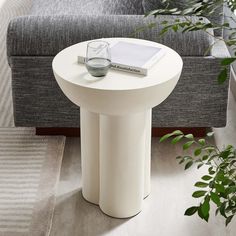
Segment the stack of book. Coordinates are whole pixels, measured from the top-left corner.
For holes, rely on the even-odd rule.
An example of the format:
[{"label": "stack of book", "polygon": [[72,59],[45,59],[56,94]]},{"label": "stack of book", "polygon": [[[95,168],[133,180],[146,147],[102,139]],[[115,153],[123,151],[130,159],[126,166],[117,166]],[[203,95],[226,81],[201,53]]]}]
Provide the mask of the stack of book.
[{"label": "stack of book", "polygon": [[[119,41],[114,44],[110,46],[111,54],[111,68],[128,72],[142,75],[146,75],[148,74],[148,70],[162,58],[165,54],[165,49],[160,47],[150,46],[145,45],[126,42],[122,41]],[[78,62],[81,63],[85,63],[86,59],[84,55],[78,55]]]}]

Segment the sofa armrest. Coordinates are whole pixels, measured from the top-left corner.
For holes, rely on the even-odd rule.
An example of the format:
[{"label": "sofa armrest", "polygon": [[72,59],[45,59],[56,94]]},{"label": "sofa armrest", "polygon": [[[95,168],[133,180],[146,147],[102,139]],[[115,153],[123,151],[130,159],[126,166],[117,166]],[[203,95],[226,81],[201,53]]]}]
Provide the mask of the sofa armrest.
[{"label": "sofa armrest", "polygon": [[26,16],[13,19],[9,24],[7,38],[7,47],[8,57],[15,56],[53,56],[66,47],[79,42],[93,39],[109,37],[133,37],[136,29],[153,22],[159,23],[156,27],[140,32],[136,33],[135,37],[149,40],[161,43],[170,47],[177,51],[181,56],[202,56],[213,42],[212,37],[202,31],[185,33],[183,34],[179,32],[169,32],[163,37],[159,39],[158,34],[162,28],[161,22],[165,20],[174,20],[179,16],[169,16],[147,17],[145,18],[141,15],[110,15],[102,16],[76,15],[66,15],[64,16]]}]

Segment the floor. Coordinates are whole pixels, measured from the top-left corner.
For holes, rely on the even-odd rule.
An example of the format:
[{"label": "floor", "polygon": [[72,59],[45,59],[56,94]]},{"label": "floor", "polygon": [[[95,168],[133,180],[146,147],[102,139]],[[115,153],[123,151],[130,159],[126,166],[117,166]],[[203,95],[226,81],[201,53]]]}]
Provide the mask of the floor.
[{"label": "floor", "polygon": [[[181,145],[173,146],[168,143],[159,144],[157,137],[152,140],[152,175],[151,177],[152,191],[150,196],[144,200],[142,212],[133,218],[123,220],[111,218],[102,213],[98,206],[88,203],[82,198],[81,191],[80,140],[77,138],[68,138],[66,144],[65,152],[62,167],[60,181],[58,188],[56,204],[51,232],[51,236],[98,236],[102,235],[117,236],[172,236],[231,236],[236,235],[236,219],[234,219],[229,227],[224,228],[224,218],[212,216],[208,224],[200,219],[196,216],[190,217],[184,216],[185,209],[197,203],[191,196],[194,189],[193,184],[205,173],[205,169],[197,170],[193,167],[187,171],[183,171],[183,167],[178,165],[174,157],[181,153]],[[236,103],[231,94],[228,112],[228,123],[225,128],[215,129],[215,141],[220,146],[227,144],[232,144],[236,145]]]}]

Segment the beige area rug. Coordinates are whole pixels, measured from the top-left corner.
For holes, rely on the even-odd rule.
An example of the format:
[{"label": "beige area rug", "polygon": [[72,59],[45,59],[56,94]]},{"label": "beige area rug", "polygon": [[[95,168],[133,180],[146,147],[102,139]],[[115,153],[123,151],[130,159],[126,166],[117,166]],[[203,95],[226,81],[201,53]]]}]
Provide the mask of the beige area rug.
[{"label": "beige area rug", "polygon": [[1,54],[0,61],[0,127],[14,127],[13,114],[12,100],[11,83],[11,73],[10,68],[7,61],[6,50],[6,38],[7,28],[10,20],[16,17],[27,13],[31,5],[31,0],[0,0],[0,56]]},{"label": "beige area rug", "polygon": [[49,236],[55,203],[55,193],[60,174],[61,165],[64,148],[65,137],[43,137],[34,135],[34,129],[28,128],[0,128],[0,236]]}]

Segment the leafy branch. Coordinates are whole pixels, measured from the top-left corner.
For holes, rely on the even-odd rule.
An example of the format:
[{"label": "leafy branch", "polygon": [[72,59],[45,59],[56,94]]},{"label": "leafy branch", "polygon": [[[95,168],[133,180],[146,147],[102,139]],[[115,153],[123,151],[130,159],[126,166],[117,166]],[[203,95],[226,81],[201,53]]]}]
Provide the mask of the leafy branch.
[{"label": "leafy branch", "polygon": [[[179,32],[183,33],[202,30],[207,34],[216,39],[216,41],[224,41],[226,45],[230,47],[234,53],[234,57],[230,58],[223,58],[221,64],[222,68],[218,76],[218,82],[221,84],[227,80],[228,76],[228,71],[227,69],[230,64],[236,61],[236,28],[229,23],[215,24],[205,20],[204,16],[208,17],[214,14],[221,8],[223,4],[227,5],[233,15],[236,8],[236,0],[206,0],[202,1],[198,0],[190,0],[187,5],[186,9],[180,9],[176,7],[172,8],[171,6],[173,1],[169,0],[161,0],[164,8],[151,11],[145,16],[149,16],[151,15],[155,17],[159,15],[177,15],[182,17],[174,20],[165,20],[160,23],[163,27],[159,34],[161,38],[169,31]],[[230,34],[225,38],[219,37],[214,35],[214,30],[227,30]],[[206,50],[205,55],[211,50],[215,43]],[[148,28],[153,28],[157,24],[153,23],[148,26]],[[225,16],[231,19],[235,24],[235,19],[231,16]],[[197,20],[189,16],[198,16]]]},{"label": "leafy branch", "polygon": [[[196,163],[198,169],[204,166],[208,166],[208,173],[200,178],[202,179],[198,181],[194,185],[197,189],[191,196],[200,200],[199,205],[191,206],[185,211],[185,215],[190,216],[197,213],[200,218],[208,222],[210,214],[211,202],[216,205],[215,215],[220,214],[226,219],[226,226],[228,225],[236,214],[236,149],[231,145],[229,145],[222,150],[220,150],[213,144],[209,143],[207,139],[197,139],[191,134],[184,135],[182,131],[178,130],[164,136],[160,139],[160,143],[170,138],[172,144],[176,144],[182,140],[186,140],[183,145],[183,151],[188,151],[192,146],[193,150],[192,155],[183,155],[176,157],[180,164],[184,164],[186,170]],[[213,132],[207,134],[208,138],[213,136]]]}]

